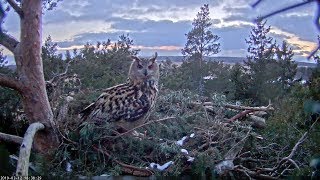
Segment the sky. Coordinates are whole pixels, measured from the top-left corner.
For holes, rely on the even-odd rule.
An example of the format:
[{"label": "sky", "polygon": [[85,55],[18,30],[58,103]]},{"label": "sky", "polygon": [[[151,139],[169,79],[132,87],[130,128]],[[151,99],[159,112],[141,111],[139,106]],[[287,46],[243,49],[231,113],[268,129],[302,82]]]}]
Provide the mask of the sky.
[{"label": "sky", "polygon": [[[106,41],[108,38],[115,42],[121,34],[128,34],[134,43],[133,48],[141,49],[140,56],[151,56],[155,51],[161,56],[181,56],[181,51],[187,40],[185,34],[191,30],[193,20],[203,4],[209,4],[210,12],[210,16],[212,20],[212,32],[220,37],[221,51],[217,56],[245,57],[247,53],[247,45],[244,40],[249,37],[250,31],[253,26],[253,20],[257,17],[296,3],[303,0],[287,0],[283,1],[275,0],[264,0],[255,9],[250,6],[257,0],[160,0],[156,1],[152,0],[62,0],[54,10],[48,11],[44,11],[43,20],[43,41],[50,35],[54,41],[58,44],[60,52],[77,48],[82,48],[84,44],[88,42],[94,44],[98,41]],[[287,12],[276,15],[267,19],[267,25],[271,27],[270,36],[274,38],[279,44],[284,40],[288,41],[295,53],[294,61],[307,61],[306,57],[316,46],[318,32],[314,24],[314,16],[316,9],[316,3],[311,3],[307,5]],[[3,27],[14,37],[19,38],[19,20],[16,14],[11,10],[6,17]],[[6,49],[4,52],[11,60],[11,56]]]}]

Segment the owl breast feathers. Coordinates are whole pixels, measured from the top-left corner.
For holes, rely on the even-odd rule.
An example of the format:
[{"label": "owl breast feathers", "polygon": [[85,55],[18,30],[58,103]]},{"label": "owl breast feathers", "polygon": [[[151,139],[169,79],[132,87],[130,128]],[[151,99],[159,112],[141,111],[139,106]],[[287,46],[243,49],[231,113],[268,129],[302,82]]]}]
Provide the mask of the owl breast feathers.
[{"label": "owl breast feathers", "polygon": [[98,124],[103,124],[106,122],[112,122],[126,129],[131,128],[143,123],[143,118],[153,105],[156,99],[158,91],[159,67],[155,61],[157,56],[155,52],[155,56],[149,59],[139,58],[135,56],[132,56],[132,62],[130,68],[127,82],[104,90],[95,102],[86,107],[80,114],[84,120],[90,120]]}]

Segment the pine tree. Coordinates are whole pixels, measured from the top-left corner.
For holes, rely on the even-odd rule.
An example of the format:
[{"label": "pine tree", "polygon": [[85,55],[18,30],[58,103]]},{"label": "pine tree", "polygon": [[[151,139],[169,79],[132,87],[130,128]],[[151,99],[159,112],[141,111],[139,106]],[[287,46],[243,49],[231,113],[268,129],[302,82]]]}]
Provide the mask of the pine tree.
[{"label": "pine tree", "polygon": [[284,94],[286,92],[293,81],[294,79],[294,77],[297,71],[297,65],[292,59],[294,55],[292,48],[291,49],[286,41],[283,41],[281,47],[277,47],[276,49],[277,61],[280,69],[278,70],[280,71],[279,74],[280,75],[278,79],[280,81],[282,88]]},{"label": "pine tree", "polygon": [[268,34],[270,31],[270,25],[269,27],[265,27],[266,23],[266,21],[257,21],[256,25],[252,29],[250,33],[249,39],[245,39],[246,42],[249,46],[247,50],[248,52],[247,59],[249,60],[246,62],[248,65],[253,61],[259,61],[273,58],[274,54],[275,43],[272,37],[269,37]]},{"label": "pine tree", "polygon": [[269,37],[268,34],[270,31],[270,27],[265,27],[267,21],[257,21],[256,25],[252,29],[250,33],[249,39],[246,39],[246,43],[249,45],[248,50],[247,60],[244,62],[247,68],[246,71],[250,72],[249,73],[250,81],[248,89],[248,93],[255,102],[259,104],[267,103],[269,99],[271,99],[279,93],[276,87],[276,83],[278,76],[279,68],[275,59],[276,44],[272,37]]},{"label": "pine tree", "polygon": [[246,74],[244,68],[241,64],[237,63],[231,68],[230,73],[230,80],[233,85],[233,92],[234,100],[242,100],[247,99],[249,98],[248,91],[248,85],[249,81],[248,74]]},{"label": "pine tree", "polygon": [[190,61],[193,60],[198,61],[198,71],[196,71],[197,77],[195,78],[199,78],[199,94],[202,94],[203,90],[202,77],[203,77],[202,72],[202,65],[204,60],[204,56],[210,56],[216,54],[220,51],[220,43],[216,42],[219,40],[219,36],[213,34],[210,28],[212,24],[209,15],[209,4],[205,4],[200,8],[200,12],[198,12],[196,18],[192,22],[193,28],[186,34],[187,38],[187,42],[184,47],[181,51],[183,55],[188,57]]},{"label": "pine tree", "polygon": [[42,46],[41,57],[44,65],[43,70],[44,68],[44,74],[45,80],[48,80],[59,74],[66,70],[65,69],[66,65],[66,61],[63,61],[62,58],[62,54],[60,53],[58,53],[58,47],[57,43],[54,43],[51,37],[52,36],[48,36],[45,41],[44,46]]}]

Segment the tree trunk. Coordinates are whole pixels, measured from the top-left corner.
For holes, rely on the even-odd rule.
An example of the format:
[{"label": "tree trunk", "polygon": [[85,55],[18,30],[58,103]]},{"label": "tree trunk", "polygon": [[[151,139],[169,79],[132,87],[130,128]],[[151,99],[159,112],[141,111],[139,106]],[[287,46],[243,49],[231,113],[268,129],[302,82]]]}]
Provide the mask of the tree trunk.
[{"label": "tree trunk", "polygon": [[28,0],[26,1],[22,1],[22,6],[23,16],[21,16],[21,32],[20,43],[19,43],[15,54],[15,58],[17,65],[18,77],[23,86],[21,90],[22,99],[24,110],[28,119],[30,124],[36,122],[40,122],[45,125],[45,131],[37,133],[34,140],[34,147],[39,151],[43,153],[47,153],[47,151],[57,146],[58,140],[54,132],[55,124],[54,126],[53,115],[49,102],[46,89],[43,71],[43,66],[41,56],[42,26],[42,0]]},{"label": "tree trunk", "polygon": [[[27,0],[21,1],[21,7],[13,0],[7,0],[8,4],[16,11],[20,18],[20,23],[21,33],[20,42],[3,31],[0,25],[0,43],[14,54],[17,67],[18,78],[12,78],[2,74],[0,74],[0,85],[11,88],[18,91],[21,95],[24,109],[24,111],[30,124],[32,123],[39,122],[45,126],[44,130],[36,134],[34,138],[34,146],[37,151],[46,154],[56,147],[58,147],[58,138],[55,132],[55,124],[53,120],[53,113],[50,106],[47,94],[43,71],[43,66],[41,57],[42,25],[42,0]],[[6,15],[1,2],[0,4],[0,21],[1,23]]]}]

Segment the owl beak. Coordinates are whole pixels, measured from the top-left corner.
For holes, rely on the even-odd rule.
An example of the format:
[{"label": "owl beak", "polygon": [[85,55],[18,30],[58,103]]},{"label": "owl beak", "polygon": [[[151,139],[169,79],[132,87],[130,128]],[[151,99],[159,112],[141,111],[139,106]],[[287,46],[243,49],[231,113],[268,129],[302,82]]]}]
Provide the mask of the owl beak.
[{"label": "owl beak", "polygon": [[146,77],[147,75],[147,70],[145,69],[143,73]]}]

